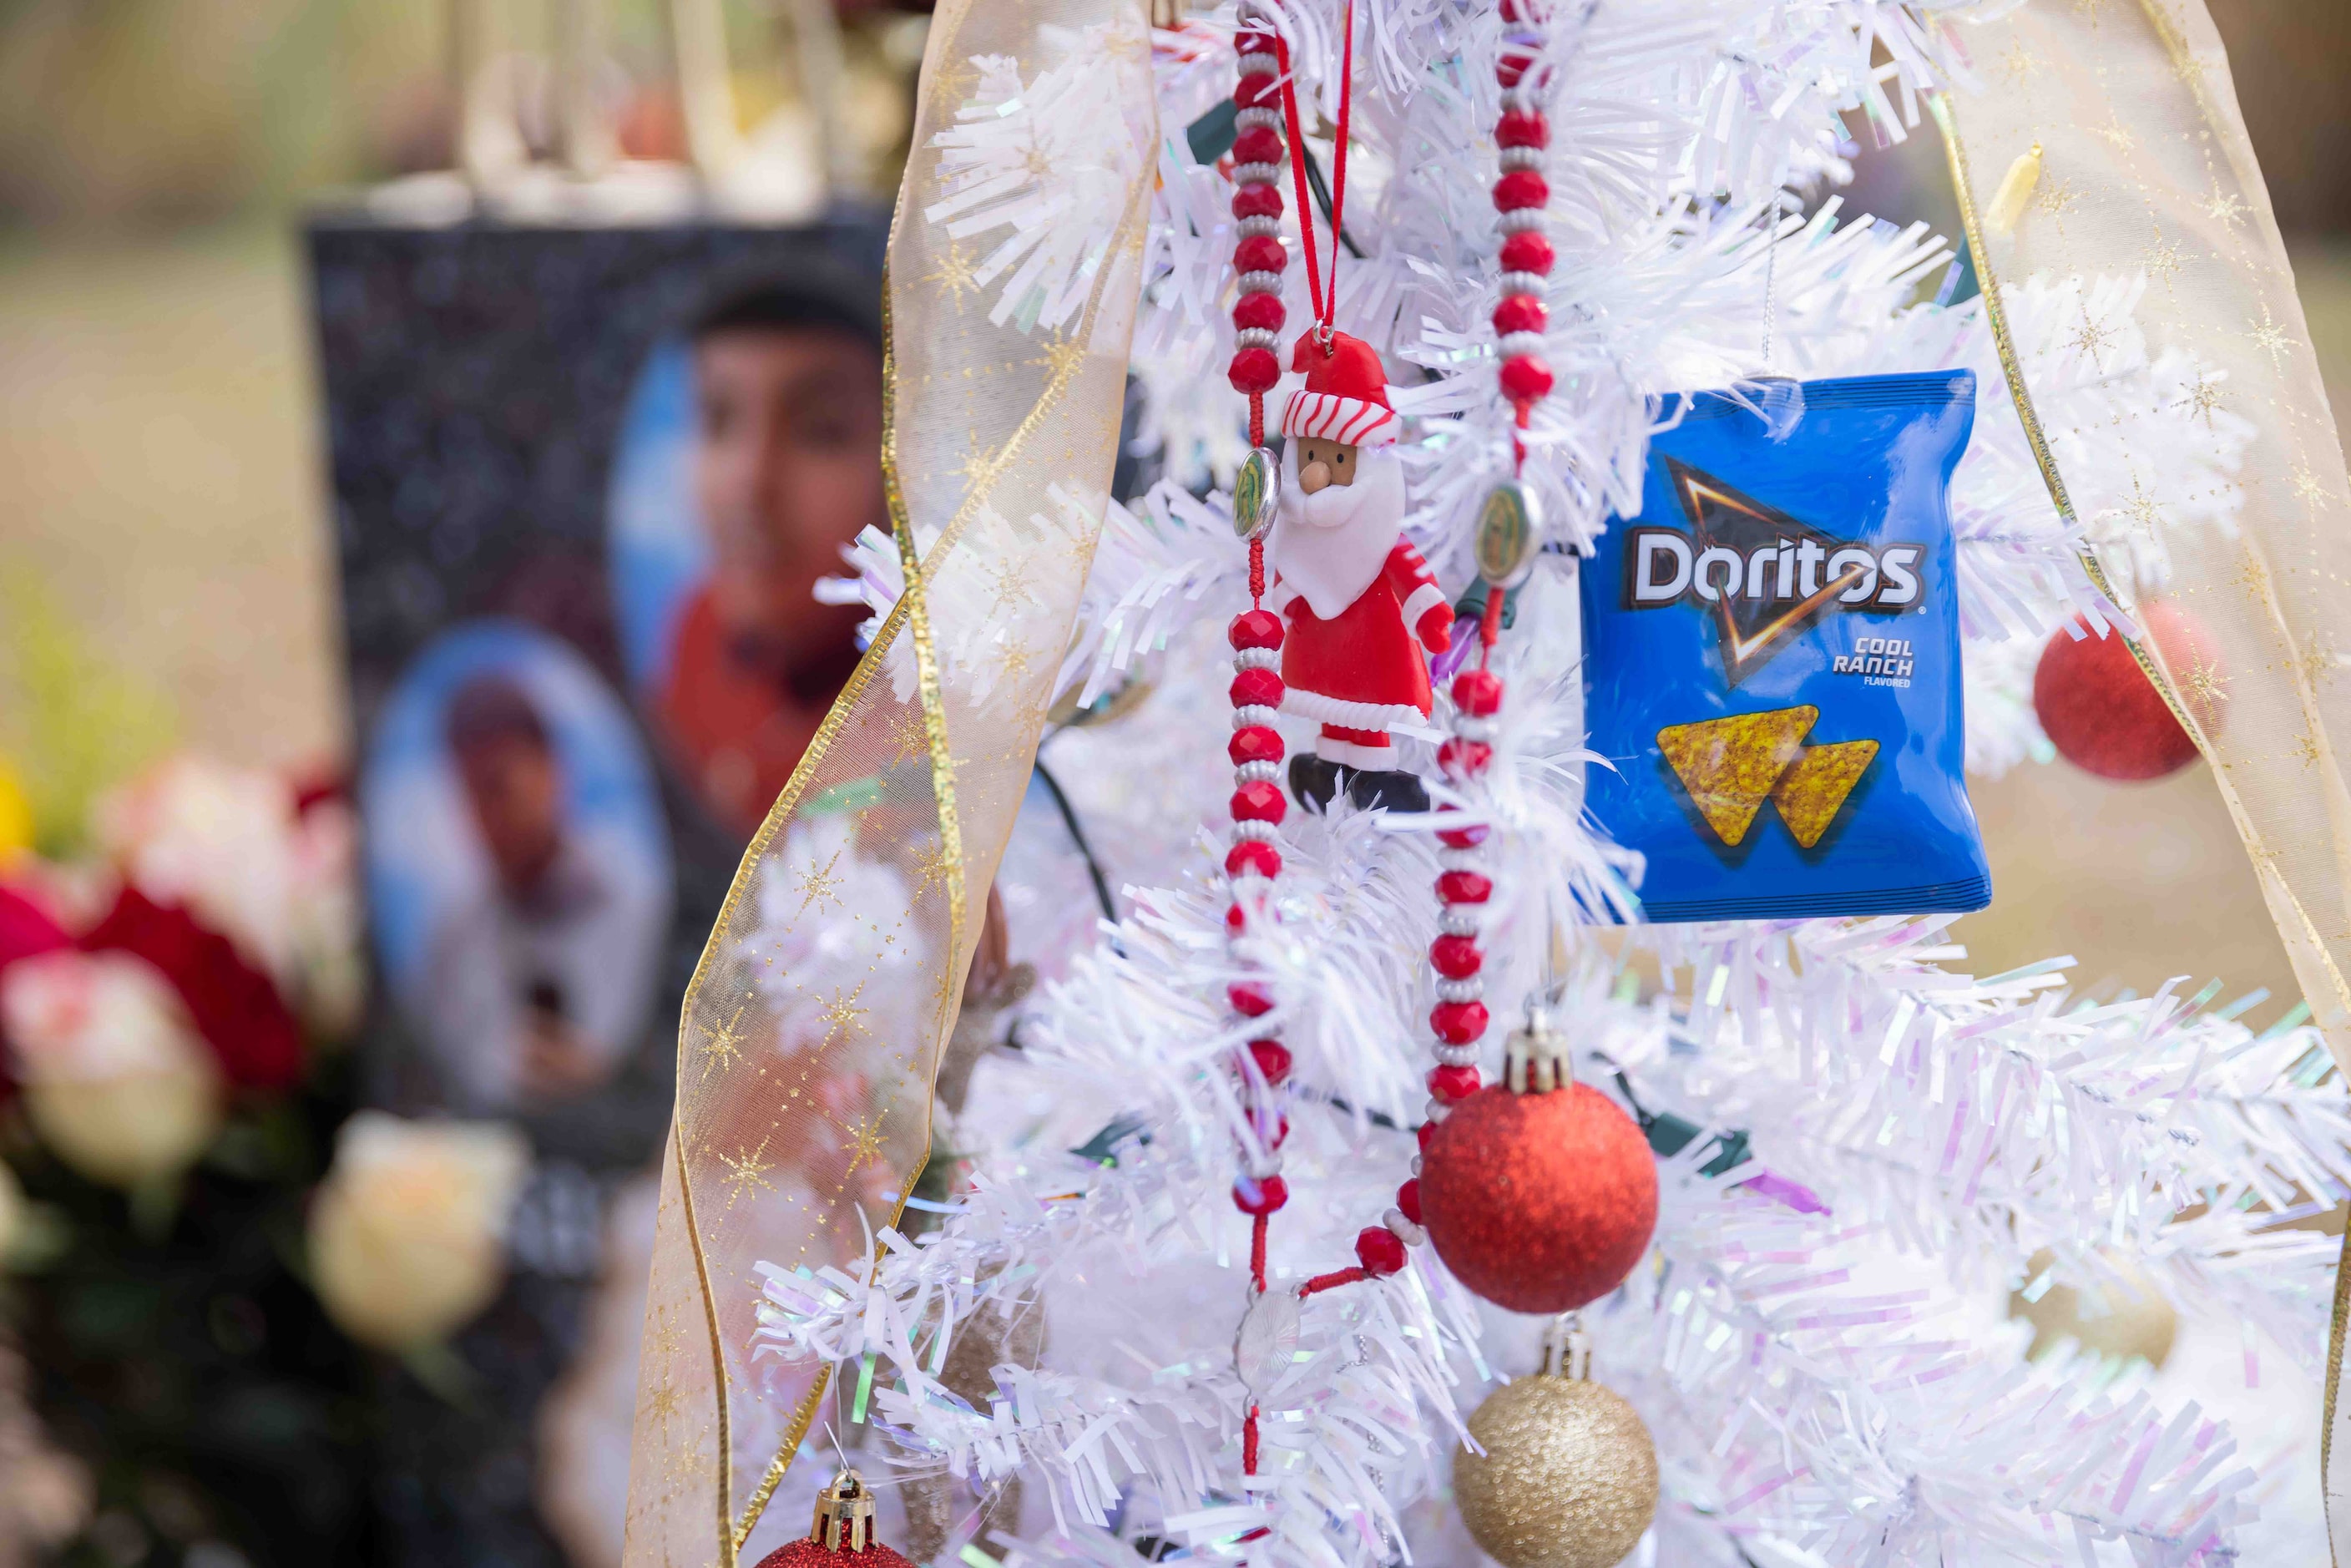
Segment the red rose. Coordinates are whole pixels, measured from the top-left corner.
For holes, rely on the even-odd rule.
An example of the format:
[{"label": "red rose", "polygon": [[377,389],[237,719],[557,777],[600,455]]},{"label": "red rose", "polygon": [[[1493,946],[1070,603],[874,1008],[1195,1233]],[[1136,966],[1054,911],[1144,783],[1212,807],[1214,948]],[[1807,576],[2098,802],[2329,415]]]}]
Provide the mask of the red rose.
[{"label": "red rose", "polygon": [[125,885],[110,913],[79,943],[86,951],[125,951],[146,960],[171,980],[229,1082],[237,1086],[284,1090],[298,1082],[303,1072],[303,1042],[298,1024],[269,977],[248,964],[229,939],[199,925],[182,906],[156,904],[135,887]]}]

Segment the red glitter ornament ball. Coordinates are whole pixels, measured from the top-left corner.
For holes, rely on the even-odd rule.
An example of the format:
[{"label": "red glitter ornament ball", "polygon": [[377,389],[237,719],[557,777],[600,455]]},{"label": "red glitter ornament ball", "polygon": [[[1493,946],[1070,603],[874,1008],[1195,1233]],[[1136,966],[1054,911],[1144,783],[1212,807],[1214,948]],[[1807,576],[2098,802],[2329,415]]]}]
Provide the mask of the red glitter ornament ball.
[{"label": "red glitter ornament ball", "polygon": [[1656,1225],[1659,1195],[1654,1156],[1639,1127],[1614,1103],[1586,1084],[1525,1095],[1492,1086],[1455,1105],[1426,1143],[1419,1181],[1421,1220],[1439,1257],[1467,1288],[1506,1310],[1553,1314],[1583,1306],[1616,1287],[1642,1257]]},{"label": "red glitter ornament ball", "polygon": [[830,1548],[813,1539],[802,1538],[789,1542],[760,1561],[758,1568],[914,1568],[910,1560],[885,1545],[873,1542],[859,1551]]},{"label": "red glitter ornament ball", "polygon": [[[2118,634],[2076,638],[2062,627],[2043,648],[2035,674],[2032,700],[2040,724],[2061,756],[2089,773],[2117,781],[2158,779],[2183,768],[2197,757],[2196,747]],[[2208,732],[2218,732],[2222,716],[2224,681],[2209,639],[2188,616],[2166,603],[2140,607],[2136,615],[2160,652],[2191,711]]]}]

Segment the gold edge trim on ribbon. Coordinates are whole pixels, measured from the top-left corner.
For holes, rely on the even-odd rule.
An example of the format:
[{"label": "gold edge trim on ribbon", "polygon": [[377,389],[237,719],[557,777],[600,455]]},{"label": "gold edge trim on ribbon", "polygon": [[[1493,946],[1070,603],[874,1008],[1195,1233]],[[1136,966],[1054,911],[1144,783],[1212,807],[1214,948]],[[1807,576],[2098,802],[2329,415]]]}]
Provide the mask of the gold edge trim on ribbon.
[{"label": "gold edge trim on ribbon", "polygon": [[730,1545],[731,1505],[731,1445],[722,1335],[716,1315],[715,1295],[710,1289],[707,1264],[694,1212],[693,1197],[685,1162],[684,1138],[674,1113],[672,1141],[680,1186],[681,1206],[702,1294],[712,1358],[718,1464],[716,1514],[722,1563],[734,1562],[735,1548]]}]

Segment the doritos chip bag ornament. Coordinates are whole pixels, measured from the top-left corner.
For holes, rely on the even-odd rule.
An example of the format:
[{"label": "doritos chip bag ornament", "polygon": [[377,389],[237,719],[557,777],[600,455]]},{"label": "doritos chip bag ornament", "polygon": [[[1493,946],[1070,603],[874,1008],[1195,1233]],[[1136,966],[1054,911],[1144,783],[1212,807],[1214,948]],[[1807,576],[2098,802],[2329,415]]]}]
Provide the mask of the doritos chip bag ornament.
[{"label": "doritos chip bag ornament", "polygon": [[1404,472],[1393,446],[1399,429],[1378,355],[1359,339],[1317,329],[1300,336],[1292,366],[1305,380],[1284,407],[1280,498],[1268,549],[1275,580],[1266,601],[1288,623],[1280,672],[1286,689],[1280,708],[1320,723],[1313,751],[1293,758],[1290,781],[1301,804],[1321,810],[1343,789],[1359,806],[1422,811],[1428,802],[1420,780],[1395,763],[1390,726],[1426,721],[1433,701],[1427,657],[1448,647],[1454,613],[1416,548],[1401,535],[1406,500]]},{"label": "doritos chip bag ornament", "polygon": [[1590,770],[1589,808],[1613,838],[1646,857],[1640,894],[1648,920],[1680,921],[1974,910],[1990,902],[1989,873],[1964,783],[1960,647],[1947,488],[1972,427],[1974,377],[1962,371],[1805,382],[1772,392],[1773,418],[1750,399],[1715,392],[1686,396],[1651,444],[1640,514],[1613,522],[1582,576],[1590,748],[1605,763]]}]

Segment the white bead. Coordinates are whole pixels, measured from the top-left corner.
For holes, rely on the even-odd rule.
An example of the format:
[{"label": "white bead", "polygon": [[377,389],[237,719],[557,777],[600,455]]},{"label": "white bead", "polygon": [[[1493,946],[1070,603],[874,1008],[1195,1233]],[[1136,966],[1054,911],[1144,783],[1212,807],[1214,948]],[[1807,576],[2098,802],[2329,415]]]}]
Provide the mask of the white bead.
[{"label": "white bead", "polygon": [[1474,937],[1481,933],[1481,921],[1479,912],[1483,905],[1447,904],[1441,907],[1439,916],[1440,929],[1447,935]]},{"label": "white bead", "polygon": [[1278,782],[1280,778],[1279,765],[1273,761],[1253,760],[1239,765],[1236,770],[1237,780],[1241,783],[1260,782]]},{"label": "white bead", "polygon": [[1277,1152],[1269,1150],[1247,1159],[1244,1166],[1251,1178],[1260,1181],[1280,1175],[1282,1167],[1280,1156]]},{"label": "white bead", "polygon": [[1272,52],[1240,54],[1237,58],[1238,74],[1243,76],[1273,75],[1279,71],[1279,57]]},{"label": "white bead", "polygon": [[1232,823],[1232,839],[1235,843],[1248,841],[1274,842],[1276,834],[1272,823],[1256,820],[1240,820]]},{"label": "white bead", "polygon": [[1432,1123],[1442,1123],[1450,1114],[1450,1108],[1444,1103],[1431,1096],[1426,1102],[1424,1108],[1424,1119]]},{"label": "white bead", "polygon": [[1441,1041],[1432,1041],[1432,1053],[1443,1066],[1475,1066],[1479,1061],[1479,1048],[1475,1044],[1455,1045]]},{"label": "white bead", "polygon": [[1490,743],[1496,737],[1498,727],[1495,719],[1465,715],[1457,716],[1453,727],[1453,733],[1463,739]]},{"label": "white bead", "polygon": [[1263,106],[1239,110],[1236,116],[1237,130],[1266,129],[1280,132],[1282,129],[1282,117],[1276,110]]},{"label": "white bead", "polygon": [[[1272,186],[1279,190],[1280,181],[1286,172],[1281,164],[1253,162],[1235,165],[1234,181],[1237,187],[1258,185]],[[1247,275],[1243,275],[1244,282],[1242,292],[1265,292],[1272,290],[1249,287],[1246,284]]]},{"label": "white bead", "polygon": [[1518,208],[1499,214],[1498,227],[1505,234],[1544,230],[1546,222],[1544,208]]},{"label": "white bead", "polygon": [[1503,295],[1526,295],[1541,301],[1546,298],[1548,283],[1541,275],[1527,272],[1511,272],[1501,275],[1500,288]]},{"label": "white bead", "polygon": [[1514,332],[1502,335],[1499,343],[1499,356],[1505,360],[1541,354],[1547,345],[1541,334],[1531,332]]},{"label": "white bead", "polygon": [[1450,871],[1455,870],[1482,872],[1484,867],[1478,849],[1444,847],[1439,849],[1438,859],[1441,868]]},{"label": "white bead", "polygon": [[1275,667],[1279,663],[1279,650],[1265,648],[1248,648],[1237,651],[1234,662],[1236,670]]},{"label": "white bead", "polygon": [[1262,329],[1240,329],[1236,331],[1237,346],[1243,348],[1252,347],[1272,349],[1278,348],[1280,340],[1277,331]]},{"label": "white bead", "polygon": [[1541,112],[1542,105],[1541,96],[1535,86],[1522,77],[1520,86],[1503,89],[1500,93],[1500,104],[1504,112],[1532,114]]},{"label": "white bead", "polygon": [[1232,727],[1237,730],[1248,727],[1273,726],[1277,716],[1277,709],[1260,705],[1246,705],[1234,709]]},{"label": "white bead", "polygon": [[1547,149],[1524,146],[1503,147],[1499,152],[1499,168],[1506,172],[1517,170],[1541,169],[1546,161]]},{"label": "white bead", "polygon": [[1482,1000],[1482,977],[1475,977],[1469,978],[1440,980],[1436,988],[1440,999],[1448,1002],[1464,1002]]},{"label": "white bead", "polygon": [[1252,871],[1226,877],[1232,901],[1245,904],[1270,894],[1274,885],[1272,880]]},{"label": "white bead", "polygon": [[1391,1207],[1384,1218],[1384,1226],[1408,1247],[1416,1247],[1426,1243],[1426,1234],[1424,1228],[1406,1218],[1399,1209]]},{"label": "white bead", "polygon": [[1409,1168],[1413,1176],[1416,1178],[1422,1175],[1424,1163],[1421,1155],[1416,1154],[1411,1160]]},{"label": "white bead", "polygon": [[1237,228],[1242,235],[1253,237],[1280,237],[1281,233],[1280,220],[1275,217],[1259,215],[1238,219]]}]

